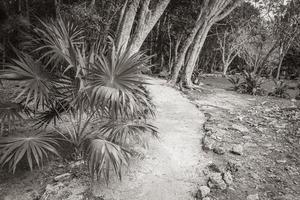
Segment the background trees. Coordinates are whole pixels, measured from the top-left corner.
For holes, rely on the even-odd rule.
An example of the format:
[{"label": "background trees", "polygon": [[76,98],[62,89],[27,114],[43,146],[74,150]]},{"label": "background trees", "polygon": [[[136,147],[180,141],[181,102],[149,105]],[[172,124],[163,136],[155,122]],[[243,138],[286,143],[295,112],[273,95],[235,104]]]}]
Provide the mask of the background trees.
[{"label": "background trees", "polygon": [[[21,45],[22,35],[21,30],[36,22],[36,16],[41,18],[56,17],[60,14],[74,19],[79,23],[85,26],[91,42],[101,37],[104,46],[108,35],[115,38],[117,49],[127,49],[133,53],[141,49],[147,50],[149,54],[155,54],[151,61],[157,65],[152,68],[154,73],[161,73],[165,76],[170,76],[172,84],[180,80],[186,85],[191,85],[191,80],[198,72],[224,71],[223,64],[227,68],[220,50],[220,41],[217,45],[216,41],[226,35],[228,39],[234,35],[237,27],[244,27],[247,20],[252,29],[262,26],[256,31],[269,32],[275,45],[271,55],[277,54],[277,61],[273,60],[272,64],[276,69],[273,75],[278,77],[281,71],[286,69],[285,57],[291,48],[298,35],[298,1],[249,1],[221,0],[215,1],[193,0],[165,0],[161,1],[149,0],[142,0],[92,1],[77,0],[71,2],[66,0],[56,1],[49,0],[43,1],[27,0],[29,1],[1,1],[4,12],[1,18],[4,22],[1,28],[1,49],[7,49],[1,51],[2,63],[10,52],[7,48],[8,41],[14,45]],[[233,70],[237,65],[241,66],[244,62],[242,57],[235,54],[234,58],[231,63]],[[210,63],[209,67],[206,63]]]}]

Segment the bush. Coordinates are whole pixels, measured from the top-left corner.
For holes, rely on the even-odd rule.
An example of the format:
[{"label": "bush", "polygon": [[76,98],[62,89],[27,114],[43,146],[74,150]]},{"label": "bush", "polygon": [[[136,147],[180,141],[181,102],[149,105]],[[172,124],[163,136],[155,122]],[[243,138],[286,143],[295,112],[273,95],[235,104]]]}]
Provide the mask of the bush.
[{"label": "bush", "polygon": [[284,82],[280,80],[274,80],[275,87],[274,87],[272,92],[269,93],[270,96],[273,96],[281,98],[288,98],[291,96],[287,93],[288,87],[288,85]]},{"label": "bush", "polygon": [[257,74],[253,71],[247,70],[242,70],[241,73],[242,77],[241,81],[239,77],[229,77],[228,79],[233,85],[233,89],[238,92],[241,93],[245,94],[258,95],[264,95],[265,93],[265,92],[261,87],[264,81],[264,78]]},{"label": "bush", "polygon": [[[111,168],[121,179],[121,169],[123,165],[127,165],[132,145],[144,144],[146,140],[145,133],[157,137],[157,128],[146,122],[147,118],[154,115],[154,107],[143,85],[146,84],[141,70],[149,68],[148,64],[150,58],[142,53],[129,54],[129,52],[117,52],[114,46],[114,42],[111,38],[106,50],[100,48],[102,40],[89,46],[85,38],[84,30],[69,21],[60,19],[57,21],[41,22],[41,26],[35,28],[30,48],[35,50],[26,53],[15,49],[16,58],[12,59],[0,73],[0,79],[20,82],[15,90],[17,95],[14,101],[32,109],[32,117],[35,121],[35,128],[43,130],[54,128],[56,135],[21,137],[4,137],[0,139],[1,150],[0,155],[4,155],[0,158],[0,165],[7,165],[14,172],[21,158],[26,157],[29,165],[32,170],[34,160],[39,168],[44,153],[51,152],[56,154],[56,140],[57,134],[64,140],[73,145],[73,159],[84,159],[88,164],[92,177],[103,177],[108,181]],[[18,116],[19,109],[9,109],[5,116],[1,116],[2,121],[13,118],[8,116]],[[65,119],[69,116],[69,120]]]}]

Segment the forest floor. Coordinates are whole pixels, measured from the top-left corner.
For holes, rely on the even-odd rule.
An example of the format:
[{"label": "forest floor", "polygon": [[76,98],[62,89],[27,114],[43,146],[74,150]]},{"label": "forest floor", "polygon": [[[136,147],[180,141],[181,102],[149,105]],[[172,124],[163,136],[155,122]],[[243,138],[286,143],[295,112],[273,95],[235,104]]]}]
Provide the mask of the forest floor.
[{"label": "forest floor", "polygon": [[[205,80],[202,90],[183,91],[182,93],[170,87],[162,79],[153,79],[148,87],[157,108],[157,115],[153,123],[159,128],[160,138],[150,140],[148,149],[137,149],[140,155],[133,159],[128,169],[124,171],[123,179],[121,183],[114,177],[108,185],[102,184],[91,183],[85,166],[81,163],[54,161],[42,169],[31,172],[18,171],[14,176],[0,171],[0,200],[27,200],[31,199],[58,200],[187,200],[191,199],[224,200],[300,200],[300,110],[294,102],[283,99],[242,95],[226,90],[230,85],[222,80],[210,78]],[[54,180],[58,175],[69,173],[65,179]]]}]

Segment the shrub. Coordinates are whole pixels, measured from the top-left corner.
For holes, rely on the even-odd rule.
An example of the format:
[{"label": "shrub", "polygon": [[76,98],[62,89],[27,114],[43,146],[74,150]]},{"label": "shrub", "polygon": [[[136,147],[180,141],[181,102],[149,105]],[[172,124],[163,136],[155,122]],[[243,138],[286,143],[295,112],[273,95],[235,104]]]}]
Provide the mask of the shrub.
[{"label": "shrub", "polygon": [[284,82],[280,80],[274,80],[275,87],[274,87],[272,92],[269,93],[270,96],[274,96],[282,98],[289,98],[290,96],[287,92],[288,88],[288,85]]},{"label": "shrub", "polygon": [[[36,128],[44,130],[47,126],[54,127],[56,133],[66,141],[73,145],[74,159],[85,159],[90,169],[91,177],[103,176],[108,181],[111,167],[121,179],[121,167],[127,164],[130,157],[130,148],[137,143],[142,144],[146,142],[144,135],[150,133],[151,136],[157,137],[157,131],[155,127],[147,122],[147,118],[154,115],[154,107],[147,92],[143,85],[146,83],[141,71],[148,67],[150,57],[142,53],[136,53],[132,55],[128,51],[122,52],[116,52],[112,38],[106,50],[99,48],[100,42],[90,45],[86,42],[83,29],[74,25],[70,22],[61,19],[57,21],[41,22],[41,27],[36,27],[30,49],[35,49],[29,53],[21,52],[15,49],[16,55],[0,74],[0,79],[19,81],[21,85],[17,89],[17,101],[23,102],[25,106],[33,108],[33,116]],[[31,151],[36,164],[40,166],[43,156],[47,151],[57,154],[55,149],[56,139],[54,135],[39,135],[26,138],[13,137],[1,138],[2,152],[5,156],[0,159],[0,164],[4,165],[8,164],[9,168],[14,172],[21,157],[26,156],[29,167],[33,168]],[[9,111],[10,115],[14,116],[13,111]],[[97,128],[91,128],[94,123]],[[70,120],[65,120],[68,115]],[[38,147],[43,153],[41,155]]]},{"label": "shrub", "polygon": [[254,71],[245,69],[241,71],[242,80],[241,78],[232,76],[227,79],[233,84],[233,89],[238,92],[241,93],[249,94],[254,95],[262,95],[266,92],[261,87],[264,81],[264,78],[262,77]]}]

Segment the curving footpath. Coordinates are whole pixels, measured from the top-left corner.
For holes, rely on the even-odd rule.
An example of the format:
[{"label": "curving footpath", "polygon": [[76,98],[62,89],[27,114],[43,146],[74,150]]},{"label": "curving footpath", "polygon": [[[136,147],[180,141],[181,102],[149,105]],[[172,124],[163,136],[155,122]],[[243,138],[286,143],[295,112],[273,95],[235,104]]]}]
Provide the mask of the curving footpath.
[{"label": "curving footpath", "polygon": [[144,159],[133,162],[124,176],[122,182],[115,181],[107,186],[105,185],[95,185],[94,190],[94,195],[104,195],[104,199],[119,200],[185,200],[194,199],[193,194],[197,189],[197,184],[203,184],[204,182],[202,171],[210,160],[206,153],[201,148],[201,138],[203,137],[202,126],[205,120],[204,116],[189,100],[182,96],[180,92],[166,85],[164,80],[156,79],[152,79],[148,81],[152,84],[147,86],[152,96],[153,101],[157,108],[157,115],[154,121],[159,130],[159,140],[151,140],[149,144],[149,149],[146,151]]}]

